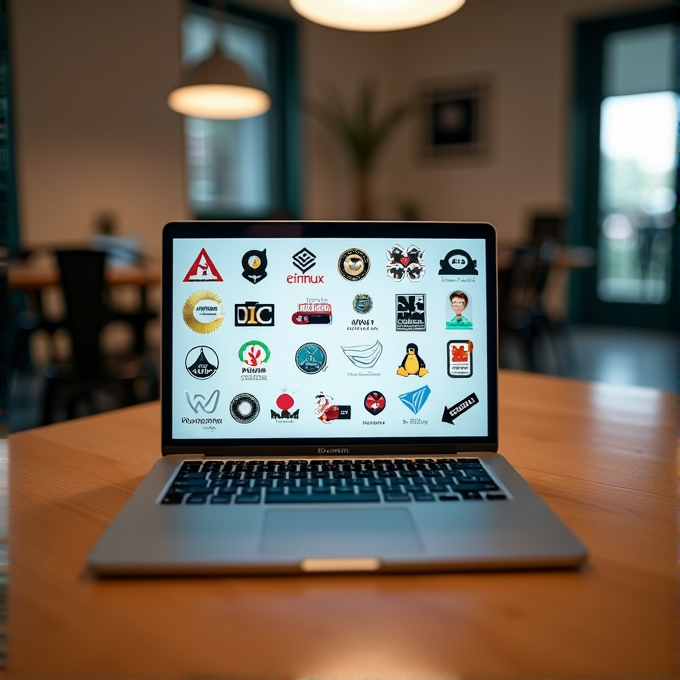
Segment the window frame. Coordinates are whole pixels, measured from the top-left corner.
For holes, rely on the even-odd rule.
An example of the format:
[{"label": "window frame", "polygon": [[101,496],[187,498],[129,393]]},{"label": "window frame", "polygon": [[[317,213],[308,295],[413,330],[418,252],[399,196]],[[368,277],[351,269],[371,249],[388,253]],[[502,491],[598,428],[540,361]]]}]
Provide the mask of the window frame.
[{"label": "window frame", "polygon": [[[302,140],[300,114],[300,100],[298,54],[298,26],[295,20],[232,2],[224,2],[227,24],[230,17],[236,17],[264,25],[269,29],[274,37],[273,60],[274,75],[272,89],[268,92],[272,100],[270,125],[274,147],[271,158],[271,182],[273,199],[272,206],[278,218],[283,214],[298,220],[301,216]],[[193,212],[193,218],[201,220],[240,219],[265,219],[271,215],[247,214],[237,211]],[[212,0],[186,0],[186,14],[196,9],[202,14],[214,11]],[[188,198],[188,180],[186,189]]]}]

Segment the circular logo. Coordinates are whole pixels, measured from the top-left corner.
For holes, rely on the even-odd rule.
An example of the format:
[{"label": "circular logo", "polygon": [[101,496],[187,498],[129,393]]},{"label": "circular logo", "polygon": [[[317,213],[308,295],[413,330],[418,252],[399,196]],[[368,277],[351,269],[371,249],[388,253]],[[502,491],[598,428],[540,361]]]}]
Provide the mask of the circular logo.
[{"label": "circular logo", "polygon": [[296,363],[299,369],[304,373],[311,374],[315,374],[319,372],[326,366],[327,358],[325,350],[319,345],[315,343],[306,343],[299,348],[296,353]]},{"label": "circular logo", "polygon": [[184,321],[189,328],[195,332],[202,334],[210,333],[216,330],[222,323],[223,319],[221,298],[211,291],[198,291],[189,296],[184,304],[182,312]]},{"label": "circular logo", "polygon": [[373,415],[377,415],[385,409],[386,403],[385,395],[378,391],[372,391],[366,395],[364,402],[364,406],[367,411]]},{"label": "circular logo", "polygon": [[271,354],[269,348],[262,342],[254,340],[243,344],[238,352],[239,359],[248,366],[253,367],[257,367],[262,365],[267,362]]},{"label": "circular logo", "polygon": [[258,401],[253,395],[246,393],[242,393],[235,396],[230,403],[229,411],[233,419],[239,423],[246,424],[251,422],[256,419],[260,412],[260,406]]},{"label": "circular logo", "polygon": [[217,370],[219,366],[219,362],[217,354],[210,347],[204,346],[199,346],[191,349],[187,354],[185,358],[185,366],[188,372],[195,378],[203,380],[211,377]]},{"label": "circular logo", "polygon": [[340,256],[338,262],[338,270],[342,277],[349,281],[359,281],[365,278],[370,269],[370,259],[364,251],[356,248],[352,248],[343,252]]},{"label": "circular logo", "polygon": [[373,301],[370,295],[362,293],[355,296],[352,304],[353,308],[357,313],[362,314],[366,314],[372,310],[373,306]]}]

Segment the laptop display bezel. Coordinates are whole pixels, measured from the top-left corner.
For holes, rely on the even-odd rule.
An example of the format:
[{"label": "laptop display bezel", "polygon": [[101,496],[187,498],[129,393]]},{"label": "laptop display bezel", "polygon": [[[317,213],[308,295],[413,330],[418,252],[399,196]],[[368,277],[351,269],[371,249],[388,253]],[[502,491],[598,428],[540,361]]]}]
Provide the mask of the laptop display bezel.
[{"label": "laptop display bezel", "polygon": [[[167,224],[163,230],[162,243],[161,356],[161,455],[182,454],[202,454],[207,456],[238,457],[351,458],[408,455],[449,455],[457,452],[498,451],[498,364],[497,271],[496,234],[494,227],[486,223],[440,222],[361,222],[339,221],[180,221]],[[487,386],[488,436],[470,437],[447,436],[405,440],[401,437],[381,438],[379,443],[371,438],[342,438],[334,437],[271,439],[179,439],[172,437],[172,366],[173,319],[176,323],[177,301],[173,299],[173,247],[178,240],[208,238],[238,238],[256,241],[263,238],[327,238],[360,239],[375,238],[412,239],[415,233],[419,238],[482,239],[485,245],[485,283],[487,294]]]}]

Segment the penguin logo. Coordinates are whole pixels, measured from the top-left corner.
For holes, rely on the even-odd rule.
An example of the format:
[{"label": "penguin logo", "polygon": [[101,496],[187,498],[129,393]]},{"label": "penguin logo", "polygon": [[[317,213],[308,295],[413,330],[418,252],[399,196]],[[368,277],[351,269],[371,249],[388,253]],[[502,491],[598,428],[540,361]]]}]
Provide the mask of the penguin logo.
[{"label": "penguin logo", "polygon": [[397,374],[403,376],[415,375],[422,377],[428,373],[425,363],[419,355],[417,345],[413,343],[409,343],[406,347],[406,354],[401,364],[397,370]]},{"label": "penguin logo", "polygon": [[343,252],[340,256],[338,262],[338,270],[341,276],[349,281],[359,281],[365,278],[369,272],[370,268],[370,260],[367,254],[361,250],[354,247]]},{"label": "penguin logo", "polygon": [[267,276],[266,268],[267,262],[266,249],[261,251],[255,250],[251,250],[245,253],[242,258],[242,265],[243,269],[242,276],[253,284],[257,284]]}]

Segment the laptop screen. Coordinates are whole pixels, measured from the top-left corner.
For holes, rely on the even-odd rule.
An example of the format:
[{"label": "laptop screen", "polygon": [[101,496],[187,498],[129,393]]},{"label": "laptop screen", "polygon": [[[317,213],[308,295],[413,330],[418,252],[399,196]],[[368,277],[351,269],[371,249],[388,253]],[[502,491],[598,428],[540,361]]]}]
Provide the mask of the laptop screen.
[{"label": "laptop screen", "polygon": [[163,264],[163,452],[194,451],[225,454],[245,449],[268,451],[284,446],[302,447],[300,453],[341,457],[382,446],[424,452],[458,444],[459,449],[488,448],[497,441],[496,274],[494,229],[486,224],[435,223],[187,222],[168,225],[164,231]]}]

